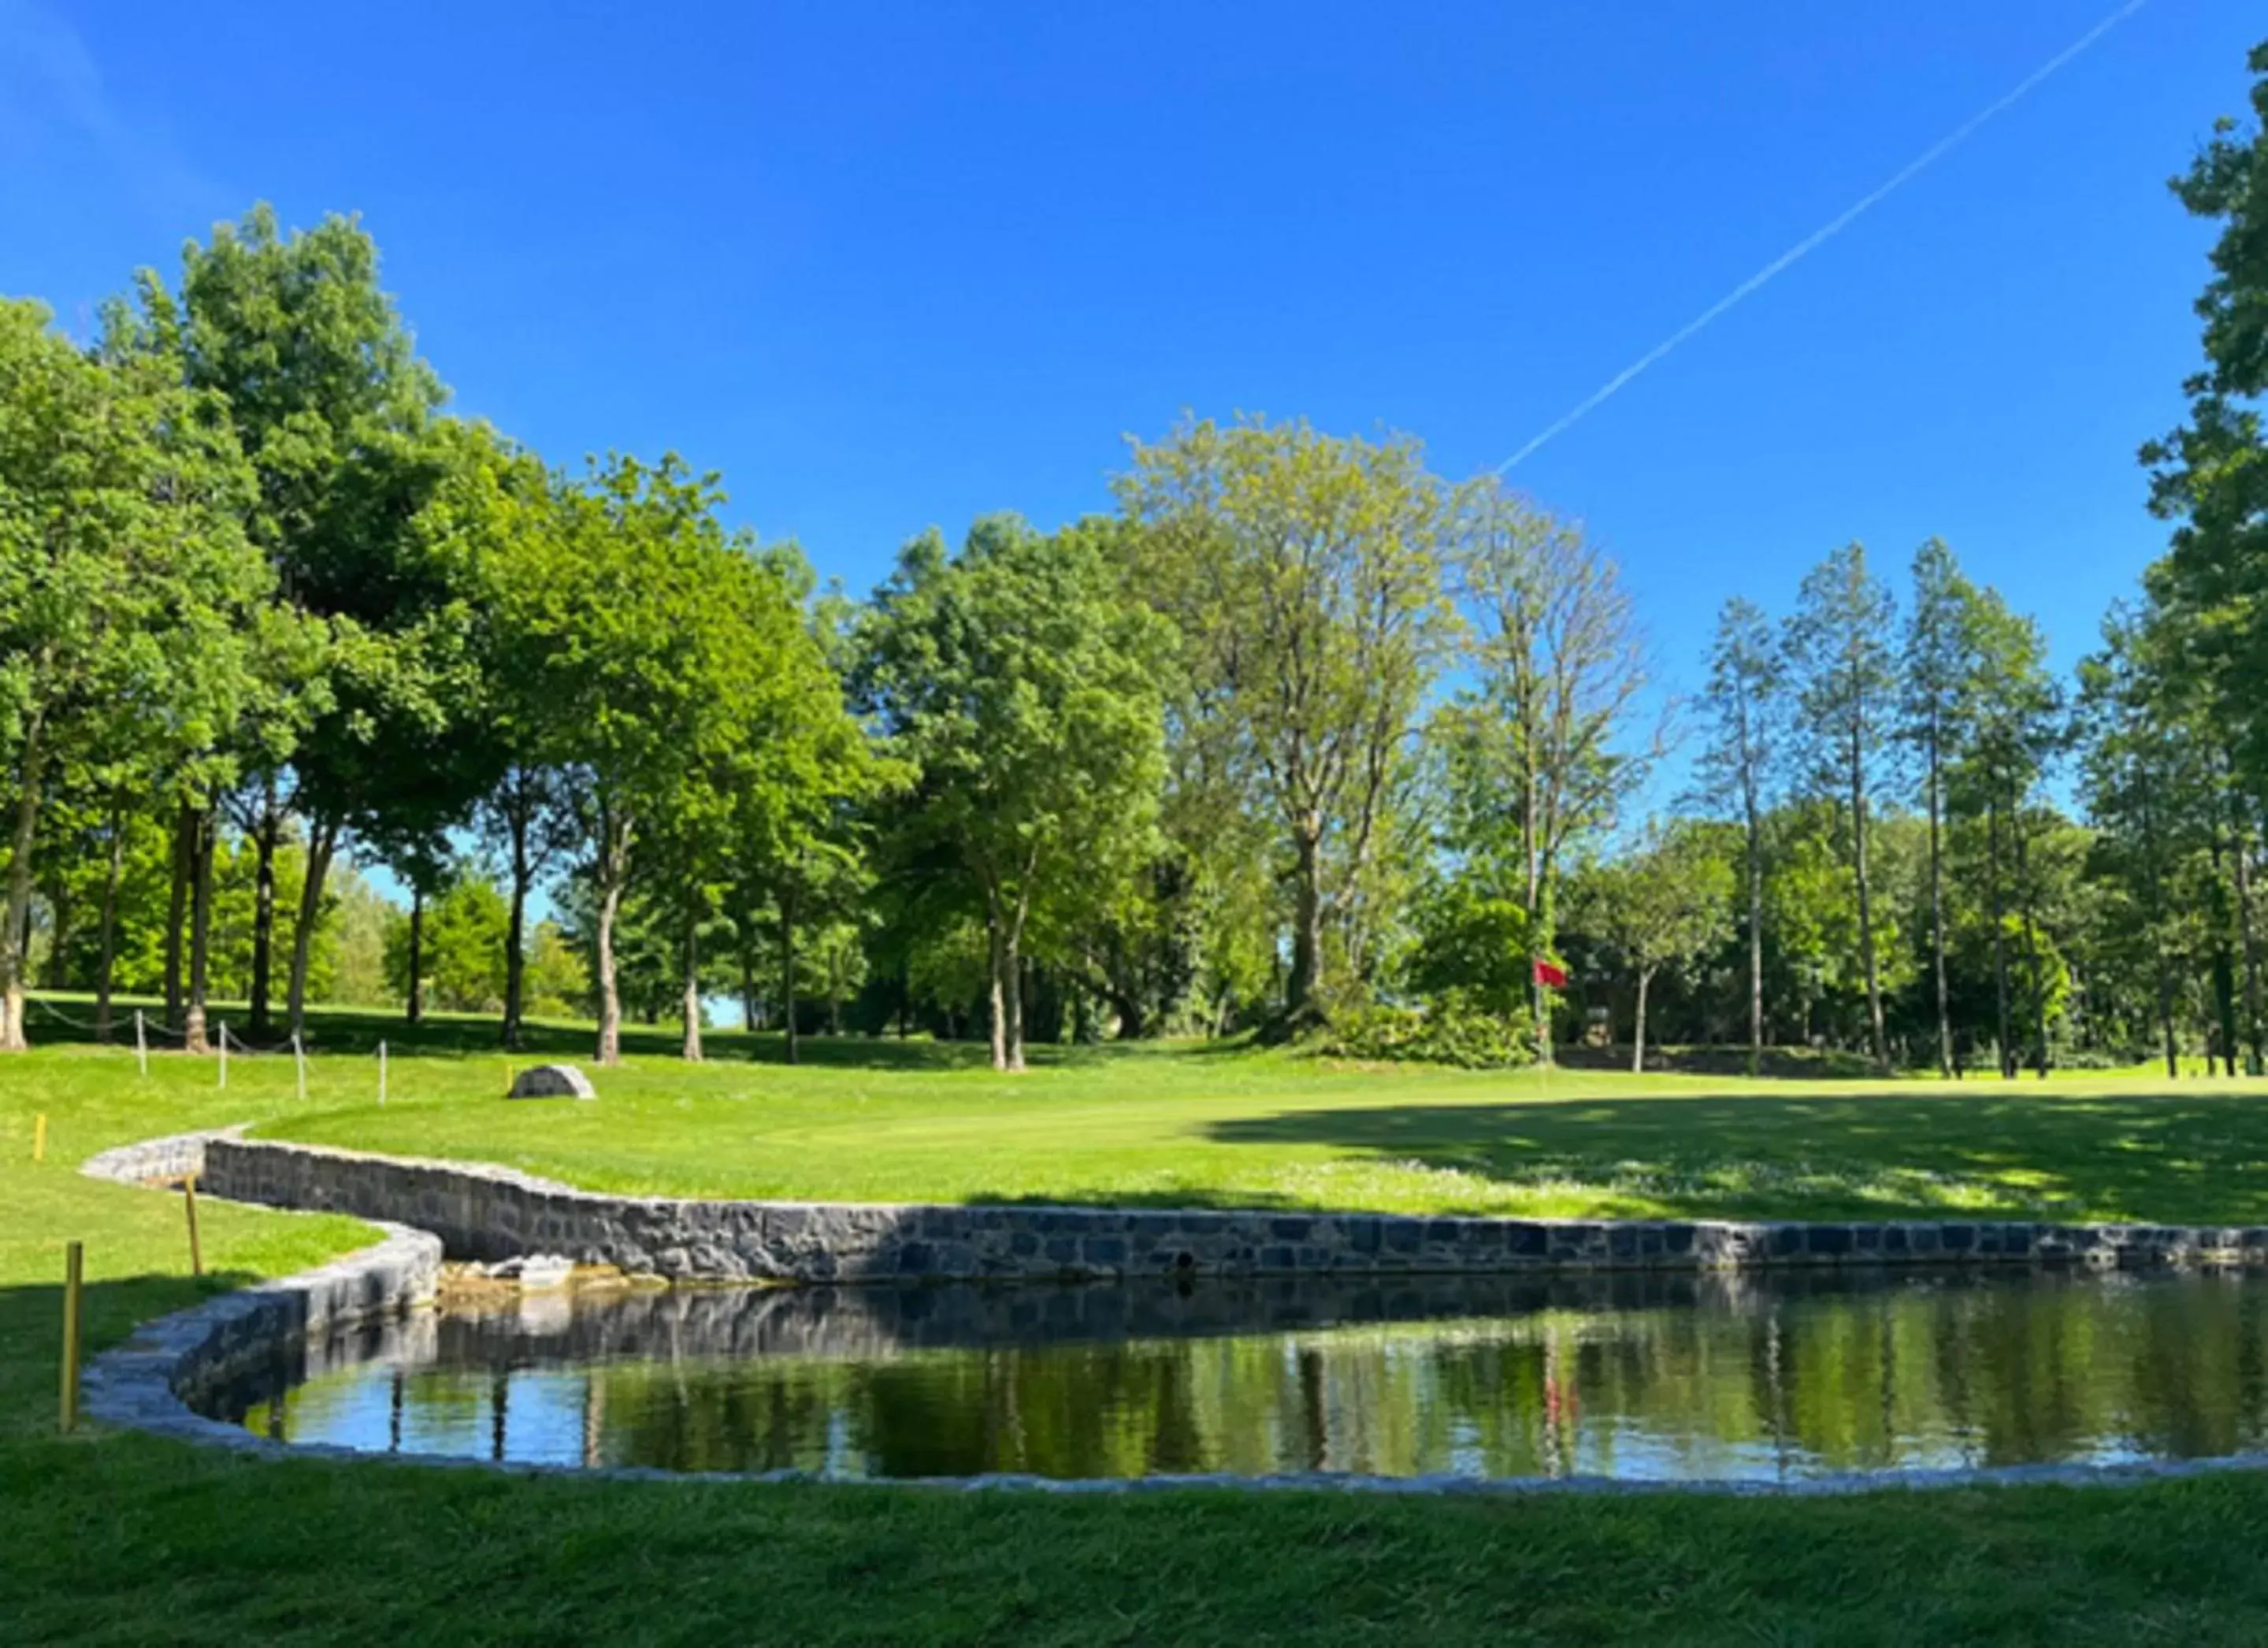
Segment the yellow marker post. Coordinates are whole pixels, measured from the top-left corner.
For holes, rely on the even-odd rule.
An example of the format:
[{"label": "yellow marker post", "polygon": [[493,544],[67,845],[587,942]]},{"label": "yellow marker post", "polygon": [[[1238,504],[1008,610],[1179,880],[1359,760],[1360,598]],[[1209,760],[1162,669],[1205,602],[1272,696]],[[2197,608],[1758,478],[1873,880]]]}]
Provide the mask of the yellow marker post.
[{"label": "yellow marker post", "polygon": [[83,1279],[83,1243],[73,1240],[67,1243],[59,1418],[61,1429],[67,1433],[74,1429],[77,1421]]},{"label": "yellow marker post", "polygon": [[193,1276],[202,1277],[202,1272],[196,1199],[195,1176],[192,1174],[184,1179],[185,1208],[192,1272]]},{"label": "yellow marker post", "polygon": [[44,1112],[35,1115],[33,1159],[35,1163],[44,1161],[48,1128],[48,1116]]}]

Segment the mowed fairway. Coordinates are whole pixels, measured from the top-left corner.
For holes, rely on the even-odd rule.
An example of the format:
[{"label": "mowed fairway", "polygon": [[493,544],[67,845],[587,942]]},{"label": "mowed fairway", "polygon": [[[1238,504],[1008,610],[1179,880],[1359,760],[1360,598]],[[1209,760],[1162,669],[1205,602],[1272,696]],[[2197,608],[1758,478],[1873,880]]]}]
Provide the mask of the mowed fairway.
[{"label": "mowed fairway", "polygon": [[[1557,1216],[1993,1217],[2268,1224],[2268,1084],[2145,1070],[1967,1081],[1706,1078],[1588,1070],[1495,1073],[1350,1065],[1293,1051],[1174,1044],[1035,1050],[1035,1068],[1020,1078],[992,1074],[979,1048],[918,1041],[814,1041],[791,1068],[774,1038],[712,1035],[709,1063],[684,1064],[662,1031],[634,1034],[630,1062],[595,1076],[597,1103],[504,1101],[512,1063],[582,1054],[579,1028],[546,1028],[541,1050],[505,1058],[482,1021],[438,1019],[410,1036],[396,1023],[341,1013],[317,1021],[304,1105],[289,1057],[234,1058],[225,1093],[212,1062],[157,1056],[143,1079],[129,1051],[52,1046],[0,1070],[0,1123],[23,1128],[42,1108],[56,1116],[58,1149],[229,1121],[252,1121],[264,1136],[397,1153],[499,1162],[589,1188],[667,1194],[865,1201],[1100,1201],[1153,1205],[1327,1207]],[[390,1041],[389,1104],[378,1106],[375,1047]]]},{"label": "mowed fairway", "polygon": [[[723,1038],[717,1063],[687,1070],[649,1034],[595,1105],[503,1103],[504,1063],[476,1023],[429,1025],[414,1055],[394,1024],[336,1016],[320,1022],[304,1111],[288,1059],[233,1060],[225,1093],[211,1062],[159,1056],[142,1079],[129,1053],[64,1045],[0,1063],[0,1638],[11,1643],[1256,1644],[2255,1643],[2268,1639],[2268,1568],[2251,1554],[2268,1510],[2268,1481],[2250,1473],[2123,1489],[1897,1490],[1834,1501],[1675,1496],[1499,1500],[1179,1490],[1084,1499],[827,1487],[541,1479],[328,1461],[247,1460],[123,1434],[53,1434],[62,1242],[87,1242],[94,1342],[193,1299],[179,1196],[85,1181],[75,1164],[107,1144],[232,1120],[335,1143],[505,1159],[590,1184],[843,1196],[1109,1194],[1167,1199],[1800,1212],[1952,1205],[1933,1196],[2235,1221],[2268,1209],[2268,1096],[2239,1085],[2110,1080],[1882,1088],[1556,1075],[1549,1079],[1338,1069],[1285,1054],[1152,1048],[1080,1056],[1011,1082],[965,1067],[966,1049],[822,1045],[799,1070],[750,1060],[777,1049]],[[287,1272],[367,1240],[352,1221],[206,1204],[207,1288]],[[394,1103],[379,1111],[371,1047],[389,1038]],[[29,1160],[38,1114],[49,1116],[48,1160]]]},{"label": "mowed fairway", "polygon": [[372,1070],[325,1067],[306,1107],[262,1106],[265,1135],[362,1149],[497,1161],[589,1188],[670,1194],[865,1201],[1092,1201],[1156,1205],[1285,1206],[1570,1216],[1670,1215],[1854,1218],[1896,1215],[2268,1223],[2268,1085],[2137,1073],[1953,1083],[1756,1080],[1574,1071],[1496,1073],[1348,1066],[1293,1052],[1171,1046],[1041,1051],[1026,1076],[994,1076],[968,1048],[845,1042],[815,1045],[795,1069],[779,1063],[777,1046],[725,1037],[703,1066],[648,1054],[597,1077],[598,1103],[503,1103],[506,1066],[500,1058],[396,1060],[392,1105],[376,1107]]}]

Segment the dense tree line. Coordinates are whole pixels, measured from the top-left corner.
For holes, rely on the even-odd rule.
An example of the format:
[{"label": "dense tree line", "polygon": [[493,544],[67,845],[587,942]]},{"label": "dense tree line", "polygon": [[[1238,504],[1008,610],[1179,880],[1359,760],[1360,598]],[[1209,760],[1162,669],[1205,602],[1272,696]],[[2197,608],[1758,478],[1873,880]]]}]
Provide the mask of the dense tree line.
[{"label": "dense tree line", "polygon": [[[286,234],[264,208],[188,249],[175,280],[144,272],[87,340],[65,337],[34,303],[0,303],[0,1048],[26,1045],[27,988],[91,990],[99,1035],[114,1034],[114,994],[154,990],[173,1034],[202,1050],[213,1001],[242,997],[252,1038],[303,1033],[310,1001],[387,992],[405,1008],[494,1012],[510,1046],[530,1015],[590,1011],[610,1062],[626,1016],[681,1024],[686,1057],[701,1057],[703,1004],[728,995],[794,1049],[813,1031],[982,1036],[1009,1070],[1032,1040],[1229,1032],[1322,1034],[1344,1050],[1498,1062],[1591,1042],[1804,1047],[1948,1072],[2207,1050],[2228,1070],[2263,1059],[2257,894],[2268,825],[2268,473],[2258,416],[2268,367],[2268,139],[2225,125],[2176,188],[2190,210],[2221,223],[2188,422],[2143,453],[2173,541],[2073,681],[2055,678],[2040,629],[1933,540],[1894,578],[1855,542],[1824,556],[1776,615],[1745,598],[1725,606],[1690,703],[1675,704],[1616,565],[1578,526],[1489,477],[1443,478],[1414,440],[1336,438],[1297,422],[1190,420],[1131,450],[1110,512],[1044,532],[1007,514],[912,538],[868,600],[820,588],[800,551],[729,529],[718,476],[620,452],[564,468],[448,408],[352,219]],[[1669,814],[1639,817],[1633,798],[1690,775]],[[384,909],[357,869],[389,871],[407,909]]]}]

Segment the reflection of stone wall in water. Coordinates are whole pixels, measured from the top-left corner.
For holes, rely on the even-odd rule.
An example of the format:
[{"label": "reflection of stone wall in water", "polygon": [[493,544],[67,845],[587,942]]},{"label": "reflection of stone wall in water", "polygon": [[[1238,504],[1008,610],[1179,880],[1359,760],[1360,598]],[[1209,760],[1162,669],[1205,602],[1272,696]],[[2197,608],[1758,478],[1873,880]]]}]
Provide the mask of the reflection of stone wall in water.
[{"label": "reflection of stone wall in water", "polygon": [[364,1336],[309,1365],[340,1370],[364,1354],[410,1369],[411,1400],[457,1409],[504,1400],[513,1368],[512,1423],[540,1432],[546,1402],[572,1413],[587,1390],[604,1420],[606,1460],[713,1469],[851,1468],[901,1475],[1021,1470],[1061,1476],[1326,1469],[1386,1474],[1775,1475],[2081,1459],[2106,1446],[2172,1457],[2221,1455],[2255,1446],[2268,1412],[2243,1370],[2268,1364],[2268,1289],[2230,1277],[2162,1276],[2149,1281],[2032,1273],[1807,1272],[1754,1276],[1414,1278],[1378,1283],[1261,1280],[1030,1289],[689,1290],[583,1298],[572,1313],[446,1315]]}]

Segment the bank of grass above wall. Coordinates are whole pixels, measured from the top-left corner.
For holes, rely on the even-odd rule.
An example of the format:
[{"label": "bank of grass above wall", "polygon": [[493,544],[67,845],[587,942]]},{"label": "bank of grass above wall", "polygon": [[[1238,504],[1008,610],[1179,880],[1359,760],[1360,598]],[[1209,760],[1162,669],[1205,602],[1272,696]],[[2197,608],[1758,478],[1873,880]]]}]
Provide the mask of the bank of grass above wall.
[{"label": "bank of grass above wall", "polygon": [[[1035,1068],[1022,1078],[994,1075],[976,1045],[814,1038],[800,1066],[784,1065],[776,1038],[712,1034],[706,1064],[681,1063],[670,1031],[635,1032],[625,1067],[597,1071],[598,1103],[503,1101],[512,1067],[485,1019],[431,1019],[413,1036],[388,1018],[337,1013],[313,1023],[308,1102],[295,1100],[290,1058],[234,1059],[225,1101],[210,1061],[158,1058],[144,1084],[128,1051],[53,1047],[6,1067],[13,1102],[102,1115],[115,1130],[148,1102],[146,1133],[166,1130],[158,1112],[257,1122],[262,1135],[353,1148],[502,1163],[590,1188],[632,1193],[859,1201],[1093,1201],[1147,1205],[1305,1207],[1569,1217],[1968,1218],[2268,1225],[2268,1085],[2136,1070],[1999,1082],[1631,1075],[1607,1069],[1492,1071],[1350,1063],[1294,1050],[1191,1043],[1034,1050]],[[539,1032],[546,1054],[581,1056],[588,1031],[556,1026]],[[377,1107],[376,1041],[389,1041],[390,1105]]]}]

